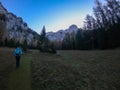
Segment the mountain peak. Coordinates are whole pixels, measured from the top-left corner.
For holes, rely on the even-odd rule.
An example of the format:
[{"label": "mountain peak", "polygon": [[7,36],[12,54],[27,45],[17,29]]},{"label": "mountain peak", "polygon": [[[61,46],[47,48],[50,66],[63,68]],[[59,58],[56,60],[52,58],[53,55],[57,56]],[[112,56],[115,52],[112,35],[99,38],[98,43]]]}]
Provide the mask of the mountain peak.
[{"label": "mountain peak", "polygon": [[76,33],[78,29],[78,27],[74,24],[70,26],[69,27],[69,28],[64,30],[60,30],[54,33],[55,32],[49,32],[48,31],[47,36],[50,41],[62,41],[67,33],[72,33],[76,34]]},{"label": "mountain peak", "polygon": [[72,33],[77,31],[78,29],[78,27],[74,24],[70,26],[69,27],[69,28],[65,30],[67,34],[68,33]]},{"label": "mountain peak", "polygon": [[75,30],[78,29],[77,25],[74,24],[70,26],[69,29]]}]

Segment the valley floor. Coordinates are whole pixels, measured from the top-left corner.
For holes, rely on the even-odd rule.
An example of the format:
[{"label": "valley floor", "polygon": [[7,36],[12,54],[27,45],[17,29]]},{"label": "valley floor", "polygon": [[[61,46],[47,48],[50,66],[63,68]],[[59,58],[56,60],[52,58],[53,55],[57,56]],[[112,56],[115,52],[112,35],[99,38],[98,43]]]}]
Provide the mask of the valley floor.
[{"label": "valley floor", "polygon": [[15,59],[13,55],[13,49],[5,48],[0,48],[0,81],[1,79],[0,86],[0,90],[119,90],[120,88],[120,58],[119,53],[120,55],[120,50],[116,50],[92,51],[60,51],[60,56],[58,56],[54,54],[43,53],[39,53],[39,51],[33,50],[31,50],[26,53],[24,53],[21,59],[21,65],[19,69],[15,69]]}]

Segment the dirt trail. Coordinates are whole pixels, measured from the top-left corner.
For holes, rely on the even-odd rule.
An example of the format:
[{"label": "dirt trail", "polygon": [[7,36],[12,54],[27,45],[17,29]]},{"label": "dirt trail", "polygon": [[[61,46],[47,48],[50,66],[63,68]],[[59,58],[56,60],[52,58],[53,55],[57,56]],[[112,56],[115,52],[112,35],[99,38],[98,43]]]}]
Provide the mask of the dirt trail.
[{"label": "dirt trail", "polygon": [[30,77],[31,73],[31,55],[29,54],[25,54],[21,57],[20,66],[17,70],[15,67],[15,64],[12,68],[11,66],[11,71],[9,76],[8,85],[8,90],[31,90],[31,75]]}]

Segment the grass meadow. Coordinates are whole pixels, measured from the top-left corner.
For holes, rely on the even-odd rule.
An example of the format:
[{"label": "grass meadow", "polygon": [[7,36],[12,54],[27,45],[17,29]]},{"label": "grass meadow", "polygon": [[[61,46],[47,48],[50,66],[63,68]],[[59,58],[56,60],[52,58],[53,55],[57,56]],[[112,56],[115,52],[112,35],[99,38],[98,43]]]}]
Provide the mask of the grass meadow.
[{"label": "grass meadow", "polygon": [[31,90],[31,58],[32,60],[31,54],[27,53],[24,53],[21,58],[20,64],[20,68],[18,69],[16,69],[16,65],[14,64],[16,64],[14,54],[13,56],[14,49],[6,48],[0,48],[0,81],[1,79],[0,84],[0,90]]},{"label": "grass meadow", "polygon": [[71,51],[73,50],[67,51],[60,51],[60,56],[55,55],[57,54],[41,53],[36,50],[31,50],[26,53],[23,53],[21,60],[21,64],[19,69],[15,69],[15,59],[13,55],[13,50],[15,49],[4,48],[0,48],[0,90],[120,90],[120,50],[104,50],[98,51],[100,50],[88,51]]}]

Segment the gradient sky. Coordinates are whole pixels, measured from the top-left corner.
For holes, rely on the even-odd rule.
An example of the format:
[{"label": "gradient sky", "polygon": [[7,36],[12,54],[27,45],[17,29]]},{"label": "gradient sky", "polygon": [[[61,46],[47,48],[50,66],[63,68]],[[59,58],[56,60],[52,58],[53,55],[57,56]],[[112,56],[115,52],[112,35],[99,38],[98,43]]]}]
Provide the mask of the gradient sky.
[{"label": "gradient sky", "polygon": [[22,17],[24,21],[28,24],[29,27],[39,33],[41,33],[40,32],[44,24],[46,28],[46,32],[53,31],[53,32],[57,31],[61,29],[65,29],[69,27],[70,25],[75,24],[80,28],[81,27],[82,27],[84,19],[85,19],[86,14],[92,14],[92,9],[94,5],[94,0],[0,0],[4,6],[8,11],[13,13],[19,17]]}]

